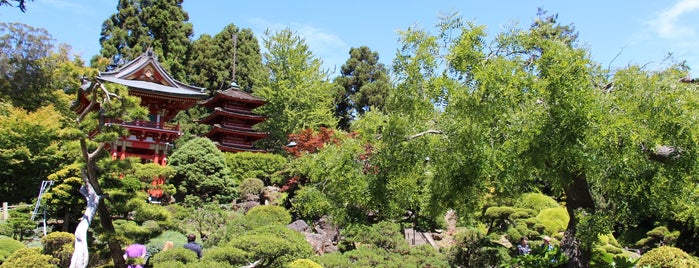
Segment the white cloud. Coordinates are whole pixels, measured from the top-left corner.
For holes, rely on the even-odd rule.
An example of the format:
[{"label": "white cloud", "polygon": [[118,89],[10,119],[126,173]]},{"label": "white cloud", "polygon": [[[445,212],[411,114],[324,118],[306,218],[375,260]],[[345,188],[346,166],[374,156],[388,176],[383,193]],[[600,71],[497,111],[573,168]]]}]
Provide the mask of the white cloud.
[{"label": "white cloud", "polygon": [[697,24],[684,24],[679,20],[684,16],[686,16],[690,13],[694,13],[699,10],[699,0],[681,0],[673,6],[660,12],[657,17],[649,22],[649,23],[654,30],[660,37],[669,39],[676,38],[690,37],[695,36]]}]

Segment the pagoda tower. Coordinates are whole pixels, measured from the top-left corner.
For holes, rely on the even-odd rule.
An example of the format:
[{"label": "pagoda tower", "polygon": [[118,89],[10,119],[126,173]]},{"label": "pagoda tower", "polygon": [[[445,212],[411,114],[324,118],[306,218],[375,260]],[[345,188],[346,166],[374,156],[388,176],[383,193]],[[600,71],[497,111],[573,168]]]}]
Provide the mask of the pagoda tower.
[{"label": "pagoda tower", "polygon": [[266,101],[243,91],[234,82],[231,87],[223,91],[219,91],[211,98],[203,102],[201,105],[213,111],[209,116],[199,120],[199,123],[211,125],[212,127],[210,131],[204,135],[214,142],[221,151],[228,152],[266,152],[266,150],[254,148],[254,142],[263,138],[267,137],[269,133],[252,130],[254,125],[264,121],[266,117],[253,113],[252,110],[265,104]]},{"label": "pagoda tower", "polygon": [[[132,61],[112,71],[100,72],[96,80],[102,83],[108,82],[127,86],[129,95],[141,97],[141,106],[148,108],[149,113],[148,119],[129,122],[118,121],[106,123],[120,125],[128,130],[128,136],[122,137],[110,145],[110,152],[113,159],[124,159],[128,157],[138,157],[145,163],[151,162],[166,166],[168,151],[173,148],[174,141],[182,135],[179,124],[167,123],[180,111],[188,109],[207,96],[205,89],[187,85],[173,78],[162,68],[152,50],[148,49],[147,51]],[[151,197],[162,197],[162,191],[157,186],[164,183],[164,178],[154,178],[152,184],[157,187],[148,191]],[[79,113],[86,105],[81,105],[85,99],[82,95],[76,109]]]}]

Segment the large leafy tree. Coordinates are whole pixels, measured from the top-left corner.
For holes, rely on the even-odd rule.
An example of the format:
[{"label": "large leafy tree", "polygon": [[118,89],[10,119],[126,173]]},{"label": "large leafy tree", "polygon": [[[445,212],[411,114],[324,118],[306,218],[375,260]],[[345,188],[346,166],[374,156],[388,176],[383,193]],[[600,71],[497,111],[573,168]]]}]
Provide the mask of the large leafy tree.
[{"label": "large leafy tree", "polygon": [[183,0],[157,0],[153,1],[137,0],[120,0],[117,6],[117,12],[104,22],[102,26],[100,41],[101,47],[100,56],[112,60],[112,68],[128,62],[144,52],[150,47],[159,57],[160,62],[177,80],[188,81],[186,74],[186,63],[191,45],[191,38],[193,34],[193,27],[187,14],[182,7]]},{"label": "large leafy tree", "polygon": [[269,137],[262,141],[268,148],[279,148],[286,144],[287,135],[308,128],[317,128],[323,126],[332,126],[336,124],[332,111],[332,85],[328,80],[327,72],[321,69],[321,61],[313,55],[304,39],[289,29],[284,29],[273,34],[268,31],[264,40],[264,47],[268,50],[264,54],[264,63],[270,74],[270,81],[262,86],[253,90],[253,94],[258,95],[269,102],[260,108],[258,112],[267,116],[267,120],[259,125],[261,129],[270,132]]},{"label": "large leafy tree", "polygon": [[339,120],[338,127],[345,130],[349,130],[349,124],[355,116],[360,116],[372,109],[382,109],[390,86],[387,68],[383,64],[379,62],[379,56],[377,52],[371,51],[366,45],[358,48],[351,48],[349,52],[350,56],[346,63],[341,66],[341,76],[335,78],[334,82],[337,86],[338,91],[335,97],[335,115]]},{"label": "large leafy tree", "polygon": [[241,29],[233,24],[229,24],[219,33],[212,37],[206,34],[202,35],[193,44],[188,72],[191,77],[190,81],[208,89],[212,92],[230,87],[233,78],[231,74],[235,68],[235,81],[243,91],[251,92],[253,88],[261,84],[267,78],[262,63],[260,48],[257,39],[249,28]]},{"label": "large leafy tree", "polygon": [[49,56],[54,48],[50,34],[44,29],[36,28],[20,23],[0,23],[0,48],[2,52],[0,56],[0,98],[11,101],[14,106],[20,107],[31,111],[52,102],[52,91],[49,86],[52,77],[51,73],[53,69],[48,64]]},{"label": "large leafy tree", "polygon": [[176,198],[179,200],[184,200],[185,195],[196,197],[204,201],[219,201],[223,202],[232,200],[235,190],[232,179],[230,177],[230,171],[226,164],[226,160],[224,154],[216,147],[212,141],[207,138],[196,138],[187,142],[173,153],[169,159],[169,164],[174,168],[175,173],[171,183],[176,186],[177,191]]},{"label": "large leafy tree", "polygon": [[59,134],[63,126],[61,114],[52,106],[41,108],[34,112],[28,112],[20,108],[13,108],[9,106],[0,110],[4,110],[0,115],[0,164],[3,168],[0,172],[0,193],[7,202],[30,202],[37,194],[41,180],[45,178],[64,162],[65,156],[61,149],[64,143]]}]

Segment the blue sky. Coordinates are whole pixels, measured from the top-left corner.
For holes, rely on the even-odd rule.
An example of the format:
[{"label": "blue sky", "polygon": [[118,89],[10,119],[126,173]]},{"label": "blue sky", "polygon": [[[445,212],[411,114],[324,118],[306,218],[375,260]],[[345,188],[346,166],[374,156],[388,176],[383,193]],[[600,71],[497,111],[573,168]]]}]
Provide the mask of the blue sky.
[{"label": "blue sky", "polygon": [[[399,45],[397,31],[416,26],[434,32],[439,15],[456,10],[466,19],[487,27],[488,34],[493,35],[516,23],[523,28],[528,27],[536,15],[537,7],[542,7],[551,14],[558,13],[560,23],[573,24],[579,32],[579,40],[589,49],[594,60],[612,68],[622,67],[632,64],[645,65],[649,70],[665,66],[663,60],[668,53],[673,53],[675,59],[686,60],[694,76],[699,76],[699,0],[677,0],[665,1],[649,0],[629,1],[597,0],[583,1],[521,0],[517,1],[447,0],[418,1],[414,0],[392,1],[372,0],[337,1],[319,0],[297,1],[282,1],[186,0],[183,5],[194,27],[195,38],[204,33],[215,35],[226,25],[234,22],[238,27],[252,29],[260,40],[265,29],[277,30],[287,27],[304,37],[314,54],[323,61],[326,68],[339,68],[349,57],[349,48],[365,45],[378,52],[382,62],[389,66]],[[103,21],[116,11],[117,0],[35,0],[27,4],[27,13],[21,13],[18,8],[0,7],[0,22],[20,22],[48,30],[57,42],[70,44],[75,52],[87,60],[99,52],[99,30]]]}]

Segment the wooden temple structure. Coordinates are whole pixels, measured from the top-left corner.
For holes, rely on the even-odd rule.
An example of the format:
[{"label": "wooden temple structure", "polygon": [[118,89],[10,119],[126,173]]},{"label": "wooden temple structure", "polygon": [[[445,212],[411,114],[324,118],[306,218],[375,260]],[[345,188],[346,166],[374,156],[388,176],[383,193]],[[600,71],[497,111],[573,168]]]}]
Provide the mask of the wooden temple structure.
[{"label": "wooden temple structure", "polygon": [[[122,137],[112,144],[109,149],[113,159],[124,159],[128,157],[138,157],[145,163],[151,162],[166,166],[168,151],[173,148],[174,141],[182,135],[179,124],[168,123],[178,112],[190,108],[208,96],[203,88],[187,85],[173,78],[162,68],[152,50],[149,50],[132,61],[114,70],[100,73],[96,80],[102,83],[108,82],[126,86],[130,95],[141,97],[141,105],[149,110],[148,120],[138,120],[130,122],[105,122],[109,124],[118,124],[128,130],[128,136]],[[164,183],[164,178],[154,178],[149,194],[154,198],[162,197],[162,191],[158,186]],[[87,105],[78,105],[75,111],[80,112]],[[83,96],[80,102],[84,102]]]},{"label": "wooden temple structure", "polygon": [[253,130],[254,125],[264,121],[266,117],[254,113],[252,110],[265,104],[266,101],[241,90],[234,82],[231,87],[225,90],[216,92],[214,96],[200,104],[213,112],[208,116],[199,120],[199,123],[211,125],[211,130],[205,136],[212,140],[221,151],[228,152],[266,152],[262,149],[255,149],[254,142],[263,138],[267,137],[269,133],[257,131]]}]

